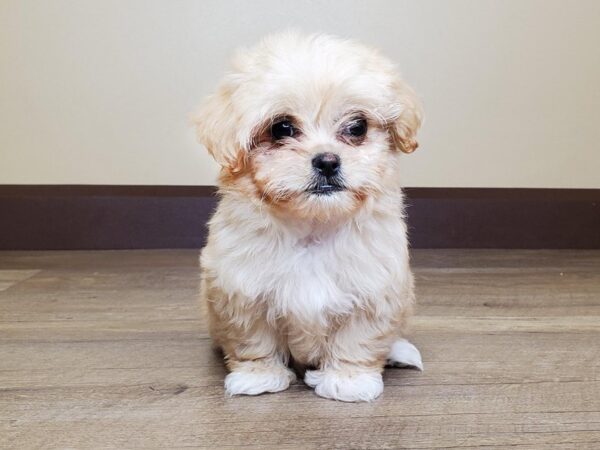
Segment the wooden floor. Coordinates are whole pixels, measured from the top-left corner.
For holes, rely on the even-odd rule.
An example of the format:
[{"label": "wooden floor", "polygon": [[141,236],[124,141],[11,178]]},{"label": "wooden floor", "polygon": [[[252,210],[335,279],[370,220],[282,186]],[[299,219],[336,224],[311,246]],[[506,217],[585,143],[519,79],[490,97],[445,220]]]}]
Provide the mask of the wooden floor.
[{"label": "wooden floor", "polygon": [[419,311],[413,322],[412,339],[422,352],[426,371],[388,369],[384,376],[386,388],[382,397],[370,404],[345,404],[319,398],[300,381],[284,393],[227,399],[222,391],[225,371],[220,357],[212,351],[197,308],[198,275],[196,251],[0,253],[0,448],[141,448],[342,448],[545,448],[600,449],[600,251],[413,251],[418,287]]}]

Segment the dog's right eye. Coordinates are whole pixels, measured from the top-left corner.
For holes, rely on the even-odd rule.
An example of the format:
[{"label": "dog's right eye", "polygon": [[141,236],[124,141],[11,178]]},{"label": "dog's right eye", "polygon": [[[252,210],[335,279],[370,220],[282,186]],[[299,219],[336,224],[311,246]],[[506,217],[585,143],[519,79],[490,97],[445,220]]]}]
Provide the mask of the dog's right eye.
[{"label": "dog's right eye", "polygon": [[283,139],[287,137],[293,137],[296,131],[292,123],[288,120],[281,120],[274,123],[271,127],[271,135],[274,140],[279,140]]}]

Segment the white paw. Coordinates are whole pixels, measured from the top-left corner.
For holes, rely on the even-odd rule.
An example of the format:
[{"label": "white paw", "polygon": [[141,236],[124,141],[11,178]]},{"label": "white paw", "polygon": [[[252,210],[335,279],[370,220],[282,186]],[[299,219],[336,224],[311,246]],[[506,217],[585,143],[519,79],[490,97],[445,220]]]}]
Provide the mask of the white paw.
[{"label": "white paw", "polygon": [[367,401],[371,401],[377,398],[383,391],[383,382],[381,374],[377,372],[363,372],[347,374],[341,371],[325,370],[310,370],[306,372],[304,380],[306,384],[315,389],[316,394],[322,397],[348,402]]},{"label": "white paw", "polygon": [[414,367],[422,371],[423,369],[423,364],[419,350],[412,344],[408,341],[404,339],[399,339],[394,342],[390,350],[387,360],[387,365],[397,367],[405,367],[407,366]]},{"label": "white paw", "polygon": [[225,379],[225,388],[226,394],[230,396],[237,395],[256,395],[267,392],[278,392],[287,389],[292,382],[296,379],[295,373],[285,367],[275,367],[271,368],[263,368],[252,370],[245,368],[241,370],[235,370],[227,375]]}]

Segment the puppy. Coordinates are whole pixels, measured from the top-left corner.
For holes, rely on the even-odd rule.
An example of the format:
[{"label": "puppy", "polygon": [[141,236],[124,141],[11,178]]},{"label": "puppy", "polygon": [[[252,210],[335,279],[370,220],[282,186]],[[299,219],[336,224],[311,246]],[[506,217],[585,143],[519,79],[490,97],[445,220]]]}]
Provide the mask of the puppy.
[{"label": "puppy", "polygon": [[344,401],[371,401],[383,392],[382,372],[387,361],[392,364],[422,367],[418,350],[401,337],[414,300],[399,173],[400,153],[412,153],[418,146],[415,136],[422,119],[420,103],[412,90],[401,79],[393,64],[374,50],[353,42],[324,35],[304,36],[291,32],[268,37],[253,48],[238,51],[232,70],[202,106],[196,120],[198,138],[221,166],[219,181],[220,203],[210,222],[208,242],[201,255],[202,289],[212,339],[223,351],[229,371],[224,383],[228,395],[284,391],[295,379],[295,373],[288,367],[289,359],[307,368],[304,380],[319,396]]}]

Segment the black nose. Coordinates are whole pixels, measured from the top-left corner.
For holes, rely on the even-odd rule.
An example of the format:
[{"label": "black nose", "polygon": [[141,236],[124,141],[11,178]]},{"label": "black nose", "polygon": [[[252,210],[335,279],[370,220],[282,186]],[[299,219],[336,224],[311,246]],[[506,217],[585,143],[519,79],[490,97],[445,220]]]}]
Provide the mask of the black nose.
[{"label": "black nose", "polygon": [[328,152],[317,154],[312,160],[312,165],[315,170],[320,174],[326,177],[332,177],[338,174],[341,164],[340,159],[338,155],[333,153]]}]

